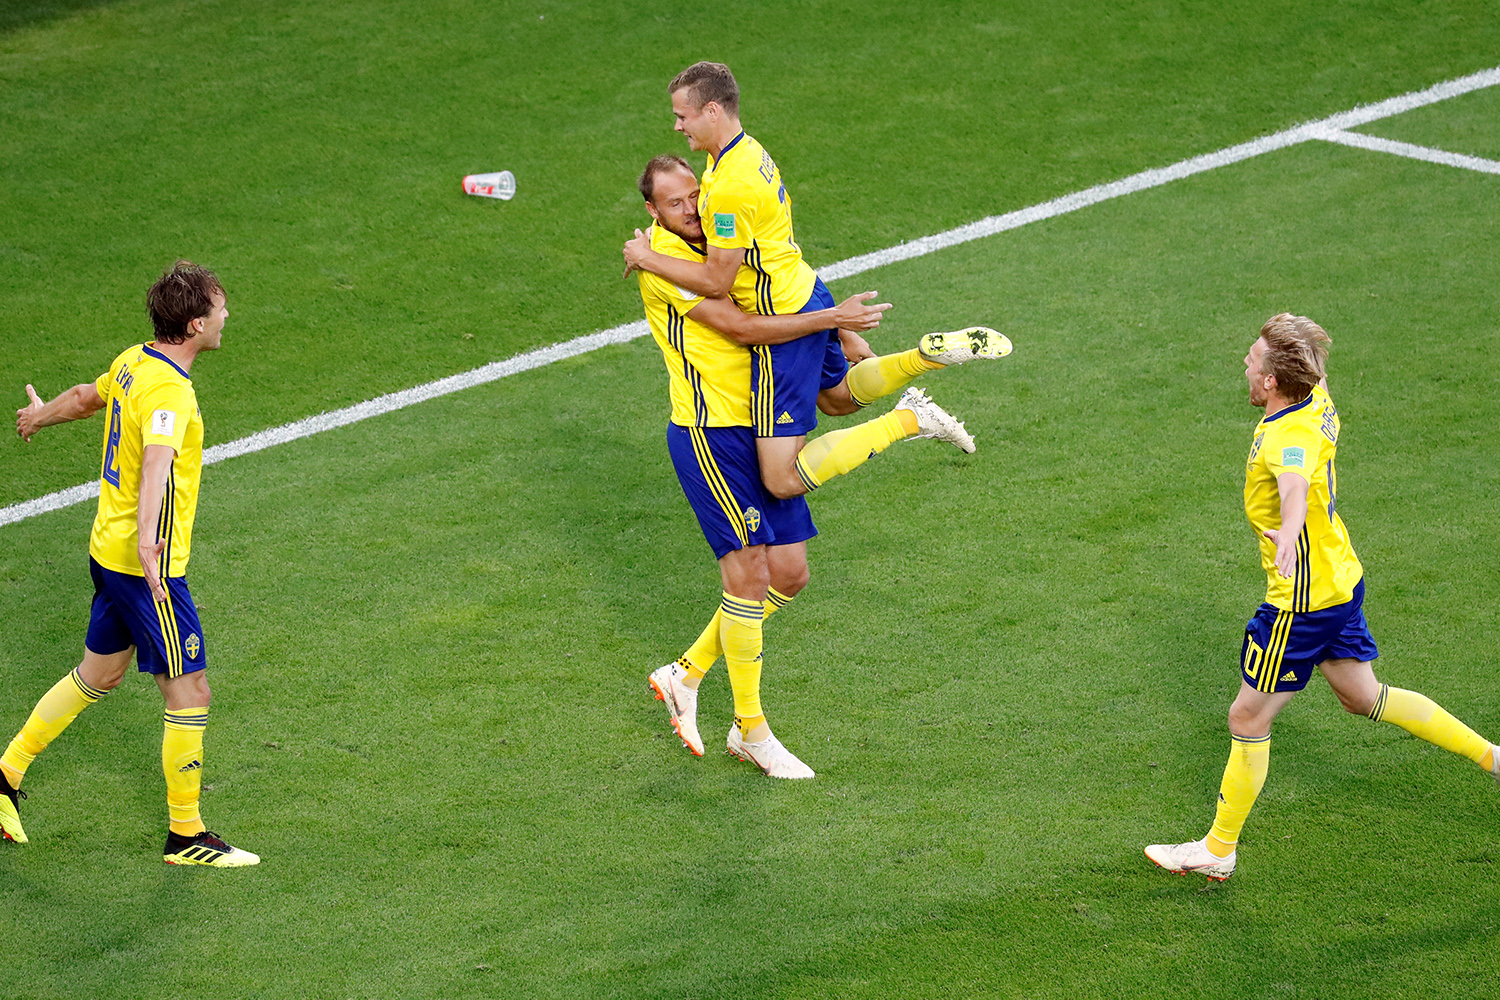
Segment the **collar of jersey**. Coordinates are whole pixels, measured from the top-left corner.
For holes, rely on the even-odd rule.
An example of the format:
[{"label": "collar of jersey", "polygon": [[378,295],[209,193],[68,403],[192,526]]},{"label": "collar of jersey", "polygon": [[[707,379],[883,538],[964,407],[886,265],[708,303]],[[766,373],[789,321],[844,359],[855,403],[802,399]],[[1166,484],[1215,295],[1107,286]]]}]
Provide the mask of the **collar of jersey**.
[{"label": "collar of jersey", "polygon": [[745,138],[746,134],[742,129],[721,151],[719,155],[714,160],[715,167],[721,162],[725,155],[738,144],[741,140]]},{"label": "collar of jersey", "polygon": [[707,251],[696,246],[669,230],[664,226],[657,226],[658,231],[668,239],[673,240],[687,247],[696,254],[701,257],[706,257]]},{"label": "collar of jersey", "polygon": [[1302,401],[1279,411],[1274,415],[1263,418],[1263,423],[1269,423],[1305,407],[1313,401],[1314,393],[1309,393],[1309,395]]},{"label": "collar of jersey", "polygon": [[191,380],[191,378],[187,372],[182,369],[168,357],[153,349],[149,345],[143,344],[142,348],[145,354],[168,364],[186,379]]}]

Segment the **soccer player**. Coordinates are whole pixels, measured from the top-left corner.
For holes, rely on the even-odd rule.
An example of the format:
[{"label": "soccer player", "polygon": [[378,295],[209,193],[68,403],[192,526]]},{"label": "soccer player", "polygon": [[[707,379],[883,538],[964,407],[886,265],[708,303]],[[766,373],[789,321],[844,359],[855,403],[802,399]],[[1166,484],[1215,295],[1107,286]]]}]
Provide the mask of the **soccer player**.
[{"label": "soccer player", "polygon": [[[833,306],[831,293],[804,260],[794,235],[790,197],[774,160],[739,124],[739,87],[729,68],[719,63],[699,62],[682,71],[668,86],[677,130],[687,136],[690,148],[708,153],[709,164],[703,175],[698,209],[705,224],[707,251],[688,260],[658,251],[649,235],[639,233],[623,247],[627,267],[647,270],[692,293],[711,299],[727,296],[746,313],[768,315],[818,311]],[[752,351],[753,416],[762,473],[766,486],[778,497],[798,496],[823,481],[813,461],[797,461],[816,419],[819,392],[837,388],[848,373],[847,393],[860,407],[929,371],[970,360],[1000,358],[1011,352],[1010,341],[993,331],[978,327],[952,333],[927,335],[919,349],[885,357],[850,373],[834,328],[779,343],[759,343]],[[856,435],[825,460],[841,472],[842,458],[860,453]]]},{"label": "soccer player", "polygon": [[[708,659],[699,671],[673,663],[652,673],[651,686],[667,704],[676,730],[693,753],[703,755],[703,743],[696,726],[696,688],[720,653],[725,655],[736,705],[736,719],[727,739],[728,750],[774,777],[811,778],[815,773],[786,749],[770,731],[758,699],[763,615],[785,605],[807,582],[805,542],[817,533],[803,499],[779,501],[762,493],[751,425],[751,356],[738,342],[786,339],[831,326],[863,331],[877,325],[887,304],[868,305],[874,293],[860,293],[834,308],[786,315],[744,314],[730,301],[696,296],[644,270],[638,278],[649,324],[667,362],[672,407],[667,444],[684,491],[720,564],[724,593],[717,612],[696,645]],[[697,208],[697,181],[687,163],[676,156],[657,156],[646,166],[639,188],[655,221],[651,238],[662,253],[701,258],[705,252]],[[926,399],[898,404],[895,418],[911,420],[891,441],[912,435],[923,422],[933,436],[961,432],[961,425]]]},{"label": "soccer player", "polygon": [[124,350],[94,382],[81,384],[44,403],[29,384],[30,405],[17,411],[17,432],[27,442],[38,429],[109,410],[104,430],[100,498],[90,540],[90,569],[95,589],[82,662],[43,696],[0,759],[0,825],[6,839],[26,843],[18,808],[21,782],[34,759],[83,711],[119,685],[134,655],[140,671],[153,674],[165,701],[162,765],[166,780],[169,827],[163,858],[167,863],[235,867],[258,864],[259,856],[232,846],[205,828],[199,809],[204,737],[210,702],[203,631],[185,579],[202,465],[203,422],[189,372],[200,352],[218,350],[228,314],[224,290],[212,271],[180,260],[151,287],[146,298],[156,340]]},{"label": "soccer player", "polygon": [[1215,821],[1205,838],[1187,843],[1150,845],[1144,852],[1156,865],[1178,874],[1197,872],[1222,881],[1234,874],[1239,833],[1267,777],[1272,721],[1319,668],[1345,710],[1392,724],[1471,761],[1500,778],[1500,751],[1424,695],[1379,683],[1371,666],[1379,652],[1363,618],[1364,573],[1337,509],[1336,449],[1342,422],[1327,392],[1325,365],[1330,338],[1314,321],[1284,312],[1266,322],[1244,360],[1251,404],[1266,411],[1255,432],[1246,467],[1244,508],[1260,545],[1261,562],[1268,578],[1266,599],[1248,624],[1241,654],[1242,685],[1228,713],[1232,750],[1222,779]]}]

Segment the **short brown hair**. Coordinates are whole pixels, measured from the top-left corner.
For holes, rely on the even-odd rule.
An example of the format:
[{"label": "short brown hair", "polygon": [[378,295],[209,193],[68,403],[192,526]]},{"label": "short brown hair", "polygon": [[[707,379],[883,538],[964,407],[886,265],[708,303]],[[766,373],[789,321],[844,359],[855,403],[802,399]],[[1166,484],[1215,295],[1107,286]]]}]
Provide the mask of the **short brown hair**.
[{"label": "short brown hair", "polygon": [[1292,402],[1298,402],[1307,397],[1315,386],[1326,376],[1326,360],[1331,339],[1319,325],[1308,318],[1283,312],[1269,319],[1262,327],[1260,335],[1268,345],[1261,362],[1262,371],[1275,377],[1280,394]]},{"label": "short brown hair", "polygon": [[737,116],[739,109],[739,89],[733,74],[725,64],[700,60],[681,72],[669,83],[668,94],[672,95],[685,88],[689,89],[690,98],[698,109],[711,102],[719,104],[722,109],[731,116]]},{"label": "short brown hair", "polygon": [[679,168],[688,170],[691,174],[692,169],[686,160],[679,156],[668,154],[662,154],[652,158],[646,166],[638,181],[638,187],[645,201],[654,203],[654,187],[656,176],[660,173]]},{"label": "short brown hair", "polygon": [[179,344],[189,339],[188,324],[193,320],[207,316],[213,310],[213,294],[224,295],[223,287],[214,272],[186,260],[178,260],[149,289],[147,299],[148,310],[158,343]]}]

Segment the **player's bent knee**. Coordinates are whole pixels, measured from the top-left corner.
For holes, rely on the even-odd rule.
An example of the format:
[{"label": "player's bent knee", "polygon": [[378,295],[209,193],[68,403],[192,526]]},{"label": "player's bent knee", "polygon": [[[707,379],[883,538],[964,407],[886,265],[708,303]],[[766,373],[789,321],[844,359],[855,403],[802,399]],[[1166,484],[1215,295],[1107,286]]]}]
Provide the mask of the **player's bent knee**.
[{"label": "player's bent knee", "polygon": [[1262,714],[1255,708],[1236,701],[1230,707],[1227,718],[1228,727],[1233,735],[1248,738],[1257,738],[1264,735],[1269,728],[1269,721],[1263,719]]},{"label": "player's bent knee", "polygon": [[805,562],[799,569],[791,570],[781,569],[771,578],[771,584],[778,592],[787,597],[794,597],[807,586],[810,580],[810,572]]},{"label": "player's bent knee", "polygon": [[764,477],[763,482],[769,492],[778,499],[790,499],[803,495],[808,491],[806,485],[799,476],[794,475],[789,479],[779,477]]}]

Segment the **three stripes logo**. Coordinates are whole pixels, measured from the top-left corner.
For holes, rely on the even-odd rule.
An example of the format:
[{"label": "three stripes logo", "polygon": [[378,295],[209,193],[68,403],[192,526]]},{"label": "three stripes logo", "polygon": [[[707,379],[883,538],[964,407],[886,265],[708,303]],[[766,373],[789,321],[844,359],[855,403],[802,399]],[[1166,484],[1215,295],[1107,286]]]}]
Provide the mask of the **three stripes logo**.
[{"label": "three stripes logo", "polygon": [[1296,675],[1294,671],[1289,670],[1280,676],[1279,681],[1281,682],[1296,681]]},{"label": "three stripes logo", "polygon": [[218,859],[224,856],[226,852],[201,844],[196,844],[179,852],[176,856],[186,861],[204,864],[212,864]]},{"label": "three stripes logo", "polygon": [[778,425],[788,424],[793,423],[793,419],[788,412],[784,411],[776,421]]},{"label": "three stripes logo", "polygon": [[183,767],[179,768],[179,773],[184,773],[197,770],[201,770],[202,766],[201,761],[195,759]]}]

